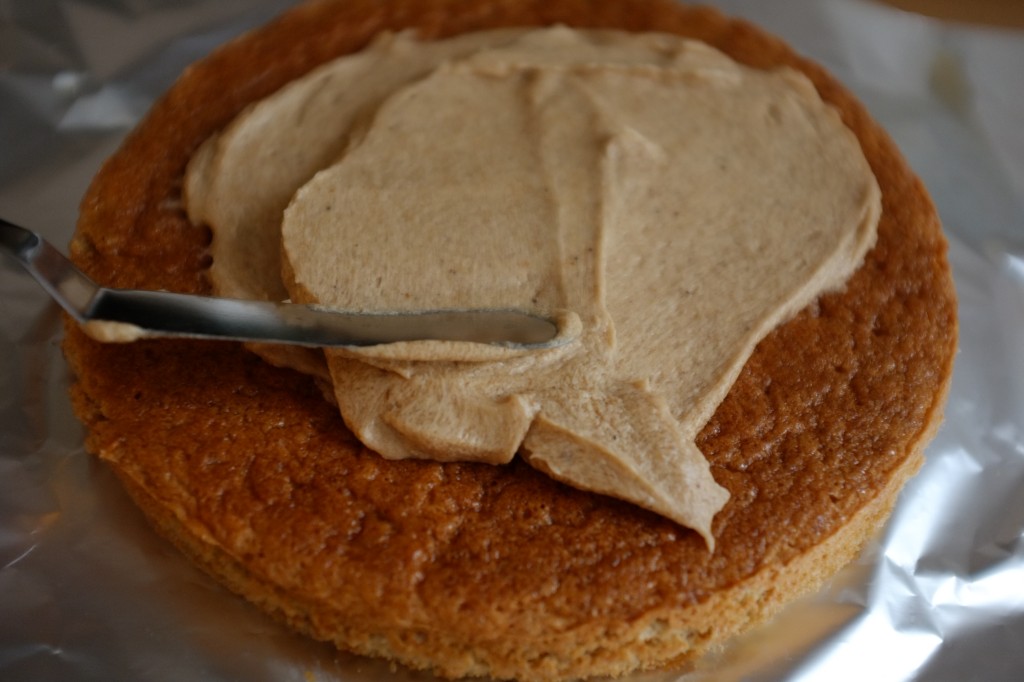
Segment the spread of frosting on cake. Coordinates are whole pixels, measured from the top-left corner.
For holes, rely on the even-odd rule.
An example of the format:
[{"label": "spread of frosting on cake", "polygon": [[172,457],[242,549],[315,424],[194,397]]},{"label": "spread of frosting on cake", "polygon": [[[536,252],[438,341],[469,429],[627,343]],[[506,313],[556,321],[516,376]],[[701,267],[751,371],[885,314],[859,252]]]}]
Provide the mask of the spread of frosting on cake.
[{"label": "spread of frosting on cake", "polygon": [[802,75],[787,69],[765,72],[744,67],[704,44],[662,35],[554,28],[475,33],[445,41],[420,42],[410,35],[385,35],[361,53],[334,61],[250,108],[197,152],[186,176],[185,195],[190,218],[213,229],[211,277],[218,295],[311,303],[347,310],[378,311],[465,308],[515,308],[563,319],[565,345],[530,353],[464,343],[419,342],[319,351],[259,347],[267,359],[331,380],[341,416],[357,437],[384,457],[506,462],[519,452],[530,464],[571,485],[625,499],[699,531],[712,547],[711,520],[728,499],[694,442],[760,339],[822,292],[841,287],[873,243],[881,205],[877,184],[854,136]]}]

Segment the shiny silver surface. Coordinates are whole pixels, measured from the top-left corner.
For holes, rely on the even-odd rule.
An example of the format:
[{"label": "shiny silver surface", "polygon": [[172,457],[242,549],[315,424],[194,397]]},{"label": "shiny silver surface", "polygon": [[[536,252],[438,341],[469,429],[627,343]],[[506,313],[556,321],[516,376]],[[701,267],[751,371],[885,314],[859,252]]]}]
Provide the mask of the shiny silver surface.
[{"label": "shiny silver surface", "polygon": [[57,303],[80,323],[94,321],[126,323],[145,331],[147,336],[191,337],[279,343],[314,347],[367,346],[406,341],[433,340],[473,342],[520,349],[543,349],[553,346],[558,329],[553,321],[513,310],[452,310],[375,314],[329,311],[305,305],[238,300],[163,292],[101,288],[83,274],[52,245],[36,233],[0,218],[0,245],[23,266]]}]

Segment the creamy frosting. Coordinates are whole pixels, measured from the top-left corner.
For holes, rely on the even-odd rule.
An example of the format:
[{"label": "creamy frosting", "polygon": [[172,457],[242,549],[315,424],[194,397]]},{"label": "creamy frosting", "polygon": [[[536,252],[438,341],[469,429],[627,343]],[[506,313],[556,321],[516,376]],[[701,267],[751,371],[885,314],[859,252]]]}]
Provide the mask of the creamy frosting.
[{"label": "creamy frosting", "polygon": [[153,336],[154,334],[135,325],[128,323],[105,320],[88,320],[80,325],[83,331],[94,340],[106,343],[129,343]]},{"label": "creamy frosting", "polygon": [[341,415],[359,439],[384,456],[506,462],[519,452],[534,466],[575,486],[623,498],[696,529],[712,547],[711,520],[727,499],[694,442],[761,337],[823,291],[841,286],[873,242],[880,206],[878,187],[853,135],[805,78],[790,70],[763,72],[743,67],[707,46],[669,35],[550,30],[486,33],[423,44],[406,35],[386,36],[366,51],[324,67],[247,111],[195,157],[185,186],[189,213],[214,229],[213,281],[219,293],[252,298],[284,298],[353,310],[489,307],[518,308],[549,315],[571,313],[574,341],[549,351],[527,354],[483,352],[465,344],[427,342],[327,351],[327,373],[320,358],[290,361],[286,352],[272,360],[331,377]]}]

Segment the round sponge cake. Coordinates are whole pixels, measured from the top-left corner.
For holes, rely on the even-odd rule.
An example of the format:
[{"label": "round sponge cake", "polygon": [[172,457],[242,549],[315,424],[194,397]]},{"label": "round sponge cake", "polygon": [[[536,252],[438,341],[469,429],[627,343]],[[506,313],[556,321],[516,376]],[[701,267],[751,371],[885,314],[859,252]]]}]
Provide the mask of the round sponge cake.
[{"label": "round sponge cake", "polygon": [[832,77],[753,25],[666,0],[393,0],[310,2],[229,44],[187,71],[107,162],[85,196],[71,256],[89,275],[106,285],[208,294],[209,230],[189,222],[180,206],[182,175],[194,149],[248,105],[328,59],[360,49],[381,31],[414,27],[427,39],[485,28],[550,24],[671,32],[705,41],[738,61],[761,69],[787,64],[804,72],[857,136],[882,188],[883,206],[877,244],[843,291],[825,295],[762,341],[697,442],[731,499],[714,520],[715,552],[709,553],[699,534],[629,504],[561,485],[516,460],[509,466],[384,459],[361,447],[309,376],[270,366],[234,343],[152,339],[125,345],[100,345],[69,324],[64,348],[76,378],[72,391],[75,409],[87,428],[87,448],[108,463],[155,527],[209,573],[268,612],[308,635],[358,653],[382,656],[448,676],[477,675],[545,680],[625,672],[686,661],[814,588],[852,558],[887,515],[940,421],[956,344],[956,302],[938,219],[926,192],[884,132]]}]

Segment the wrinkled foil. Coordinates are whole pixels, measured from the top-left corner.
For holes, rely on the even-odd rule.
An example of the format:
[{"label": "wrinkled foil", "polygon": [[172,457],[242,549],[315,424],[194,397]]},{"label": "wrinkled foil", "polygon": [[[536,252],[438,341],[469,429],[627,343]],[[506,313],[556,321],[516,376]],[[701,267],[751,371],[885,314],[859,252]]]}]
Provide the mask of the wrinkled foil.
[{"label": "wrinkled foil", "polygon": [[[1024,134],[1024,33],[947,24],[856,0],[792,0],[785,3],[723,0],[709,3],[753,20],[824,65],[855,91],[891,134],[930,189],[947,231],[960,308],[961,343],[944,425],[927,451],[927,463],[904,491],[886,529],[819,593],[787,607],[773,622],[739,638],[687,670],[633,676],[646,682],[725,680],[1024,680]],[[151,531],[106,467],[87,455],[67,397],[68,373],[59,351],[60,316],[39,288],[9,261],[0,259],[0,678],[6,680],[391,681],[432,679],[382,662],[354,657],[290,633],[208,579]],[[66,245],[74,227],[79,199],[99,165],[183,68],[221,43],[269,19],[291,4],[282,0],[0,0],[0,214]]]}]

